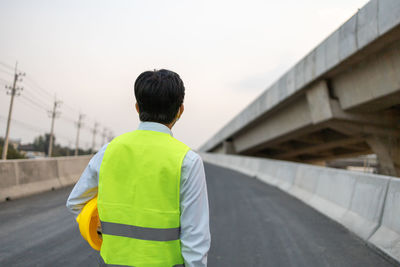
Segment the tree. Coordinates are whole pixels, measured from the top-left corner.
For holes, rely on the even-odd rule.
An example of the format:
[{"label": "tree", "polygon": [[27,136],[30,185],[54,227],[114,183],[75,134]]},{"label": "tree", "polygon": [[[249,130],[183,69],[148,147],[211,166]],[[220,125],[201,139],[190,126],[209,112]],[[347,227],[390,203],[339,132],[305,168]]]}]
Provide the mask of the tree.
[{"label": "tree", "polygon": [[[21,159],[26,158],[24,154],[20,153],[19,151],[14,148],[14,146],[9,143],[8,145],[7,158],[8,159]],[[4,144],[4,138],[0,138],[0,154],[2,153]]]},{"label": "tree", "polygon": [[[43,136],[41,135],[35,138],[32,145],[33,145],[34,150],[37,151],[44,152],[47,157],[48,151],[48,150],[50,139],[50,134],[47,134],[47,133]],[[54,139],[54,144],[55,142],[55,137]]]},{"label": "tree", "polygon": [[[50,140],[50,134],[46,133],[46,134],[38,136],[34,139],[33,143],[29,144],[25,144],[24,146],[32,145],[33,151],[42,152],[48,157],[48,151]],[[52,155],[53,157],[66,156],[70,156],[74,155],[74,149],[65,146],[65,147],[55,143],[56,139],[54,135],[53,151]],[[24,153],[22,153],[14,148],[10,143],[8,149],[7,159],[17,159],[26,158]],[[78,151],[78,155],[86,155],[91,154],[91,149],[86,150],[80,149]],[[4,139],[0,137],[0,155],[2,152],[3,145],[4,143]]]},{"label": "tree", "polygon": [[[42,135],[35,138],[33,144],[32,144],[35,151],[39,151],[44,152],[47,157],[50,138],[50,134],[46,134],[42,136]],[[74,154],[74,149],[72,149],[68,147],[64,147],[58,144],[56,144],[56,138],[54,135],[53,140],[53,151],[52,155],[53,157],[66,156],[70,156]],[[78,149],[78,154],[80,155],[84,155],[91,154],[90,148],[89,150]]]}]

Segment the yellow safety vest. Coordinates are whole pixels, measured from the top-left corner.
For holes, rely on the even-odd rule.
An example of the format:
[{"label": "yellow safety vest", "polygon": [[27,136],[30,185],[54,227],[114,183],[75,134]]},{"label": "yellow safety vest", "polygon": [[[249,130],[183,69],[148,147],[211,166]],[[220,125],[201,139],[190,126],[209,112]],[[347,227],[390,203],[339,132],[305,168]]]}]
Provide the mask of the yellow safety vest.
[{"label": "yellow safety vest", "polygon": [[114,139],[107,147],[100,167],[98,193],[98,211],[103,233],[103,241],[100,254],[105,263],[114,266],[156,267],[185,266],[181,253],[180,238],[180,181],[182,162],[190,148],[170,135],[165,133],[145,130],[137,130],[122,135]]}]

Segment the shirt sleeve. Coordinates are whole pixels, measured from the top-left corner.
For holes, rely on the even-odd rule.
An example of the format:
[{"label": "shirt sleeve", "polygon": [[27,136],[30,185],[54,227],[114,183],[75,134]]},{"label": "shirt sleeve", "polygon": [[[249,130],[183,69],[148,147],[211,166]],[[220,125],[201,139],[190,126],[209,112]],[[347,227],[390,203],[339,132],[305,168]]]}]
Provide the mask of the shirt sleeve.
[{"label": "shirt sleeve", "polygon": [[209,228],[209,210],[207,190],[204,168],[202,160],[199,155],[192,151],[189,151],[183,160],[181,176],[180,201],[181,215],[180,222],[181,220],[181,248],[186,267],[203,267],[207,266],[207,256],[210,246],[211,238]]},{"label": "shirt sleeve", "polygon": [[80,178],[74,187],[67,200],[66,205],[70,212],[74,213],[75,215],[79,214],[86,203],[97,195],[98,184],[99,178],[99,173],[101,164],[104,154],[107,145],[104,145],[92,158],[87,166],[83,172]]}]

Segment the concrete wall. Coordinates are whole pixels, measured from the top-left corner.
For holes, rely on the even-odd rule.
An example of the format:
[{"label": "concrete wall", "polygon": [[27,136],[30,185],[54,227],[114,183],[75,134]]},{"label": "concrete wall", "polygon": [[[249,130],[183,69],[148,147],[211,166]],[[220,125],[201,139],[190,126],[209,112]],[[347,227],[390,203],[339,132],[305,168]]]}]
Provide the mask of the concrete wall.
[{"label": "concrete wall", "polygon": [[65,157],[45,159],[15,160],[0,161],[0,202],[4,201],[7,199],[12,199],[66,186],[73,184],[78,180],[85,167],[88,163],[91,157],[92,156],[81,156],[77,157]]},{"label": "concrete wall", "polygon": [[264,182],[277,187],[302,201],[325,215],[338,222],[364,240],[377,247],[400,263],[400,178],[348,171],[290,162],[242,156],[207,153],[201,153],[202,158],[206,162],[235,170],[259,179]]}]

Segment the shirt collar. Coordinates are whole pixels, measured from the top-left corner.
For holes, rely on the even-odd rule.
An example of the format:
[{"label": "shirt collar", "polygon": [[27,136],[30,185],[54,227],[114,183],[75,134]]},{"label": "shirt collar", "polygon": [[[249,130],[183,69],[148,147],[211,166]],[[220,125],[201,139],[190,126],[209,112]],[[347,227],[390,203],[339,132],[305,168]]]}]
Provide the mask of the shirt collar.
[{"label": "shirt collar", "polygon": [[173,136],[172,131],[166,126],[160,123],[155,122],[151,122],[145,121],[147,122],[140,122],[139,127],[138,125],[138,130],[147,130],[160,132],[164,133],[169,134],[172,136]]}]

